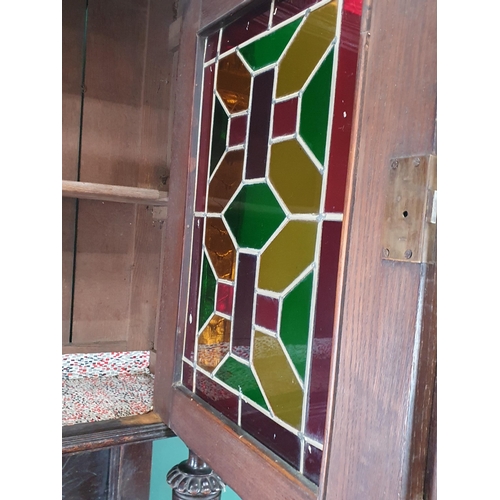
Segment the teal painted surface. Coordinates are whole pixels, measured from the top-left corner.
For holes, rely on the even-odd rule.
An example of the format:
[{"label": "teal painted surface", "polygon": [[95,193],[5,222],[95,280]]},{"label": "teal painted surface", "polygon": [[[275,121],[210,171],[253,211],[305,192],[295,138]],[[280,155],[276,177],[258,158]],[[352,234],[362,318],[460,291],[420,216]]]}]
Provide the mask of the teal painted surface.
[{"label": "teal painted surface", "polygon": [[[172,491],[166,482],[166,475],[171,468],[184,460],[188,458],[188,449],[182,440],[176,437],[157,440],[153,442],[153,448],[151,474],[150,493],[150,500],[171,500],[172,495]],[[230,487],[226,486],[226,490],[222,493],[222,500],[242,500]]]}]

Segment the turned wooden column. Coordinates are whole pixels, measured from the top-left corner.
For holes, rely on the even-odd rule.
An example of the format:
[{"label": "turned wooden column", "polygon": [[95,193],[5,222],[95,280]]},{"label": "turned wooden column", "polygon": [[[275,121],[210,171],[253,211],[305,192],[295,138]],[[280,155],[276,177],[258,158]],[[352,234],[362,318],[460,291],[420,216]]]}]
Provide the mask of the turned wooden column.
[{"label": "turned wooden column", "polygon": [[189,500],[194,499],[217,500],[221,499],[221,493],[225,485],[217,474],[215,474],[209,466],[189,449],[189,455],[188,459],[173,467],[167,474],[167,482],[173,490],[172,496],[172,500]]}]

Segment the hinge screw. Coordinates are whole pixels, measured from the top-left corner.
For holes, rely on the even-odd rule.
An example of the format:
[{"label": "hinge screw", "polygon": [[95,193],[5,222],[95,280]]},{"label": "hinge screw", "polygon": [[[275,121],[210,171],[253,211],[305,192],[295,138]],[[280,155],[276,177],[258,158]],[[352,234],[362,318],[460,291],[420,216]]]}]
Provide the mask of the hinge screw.
[{"label": "hinge screw", "polygon": [[406,259],[410,259],[412,256],[412,251],[408,249],[407,251],[406,249],[404,256],[405,254]]},{"label": "hinge screw", "polygon": [[389,257],[390,252],[388,248],[384,248],[386,249],[383,249],[383,256],[387,258],[388,257]]},{"label": "hinge screw", "polygon": [[414,166],[417,167],[419,166],[421,162],[420,157],[419,159],[418,157],[414,159],[413,162]]},{"label": "hinge screw", "polygon": [[391,167],[393,170],[397,169],[399,163],[398,160],[393,160],[391,163]]}]

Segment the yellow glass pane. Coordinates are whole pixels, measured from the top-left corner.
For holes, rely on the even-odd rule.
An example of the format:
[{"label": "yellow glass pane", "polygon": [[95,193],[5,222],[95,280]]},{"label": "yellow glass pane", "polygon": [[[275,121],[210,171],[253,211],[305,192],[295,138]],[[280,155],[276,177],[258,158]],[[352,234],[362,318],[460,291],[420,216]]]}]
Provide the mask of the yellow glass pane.
[{"label": "yellow glass pane", "polygon": [[313,262],[315,249],[317,229],[317,223],[308,221],[289,221],[287,224],[263,253],[260,262],[260,270],[258,283],[258,287],[263,289],[277,292],[281,292],[297,278],[305,269],[309,265]]},{"label": "yellow glass pane", "polygon": [[236,53],[232,53],[219,61],[217,81],[217,90],[227,108],[230,113],[236,113],[248,109],[250,92],[251,76]]},{"label": "yellow glass pane", "polygon": [[217,275],[220,279],[234,280],[235,258],[235,248],[227,229],[222,219],[212,217],[208,217],[207,221],[205,241],[206,248]]},{"label": "yellow glass pane", "polygon": [[244,157],[244,150],[237,150],[228,152],[217,169],[209,185],[208,206],[208,211],[220,213],[225,207],[229,200],[235,192],[241,182]]},{"label": "yellow glass pane", "polygon": [[271,146],[270,171],[270,180],[287,206],[291,213],[318,213],[321,193],[322,176],[307,154],[296,140],[292,140],[276,143]]},{"label": "yellow glass pane", "polygon": [[253,363],[263,388],[265,394],[276,416],[295,428],[300,430],[302,411],[303,391],[292,369],[278,340],[256,330],[254,340]]},{"label": "yellow glass pane", "polygon": [[335,0],[311,13],[307,18],[286,53],[279,65],[276,97],[284,96],[300,90],[335,36],[337,12],[337,0]]},{"label": "yellow glass pane", "polygon": [[230,335],[231,327],[231,321],[215,314],[206,327],[200,334],[198,340],[198,357],[197,361],[198,365],[211,372],[217,367],[229,350]]}]

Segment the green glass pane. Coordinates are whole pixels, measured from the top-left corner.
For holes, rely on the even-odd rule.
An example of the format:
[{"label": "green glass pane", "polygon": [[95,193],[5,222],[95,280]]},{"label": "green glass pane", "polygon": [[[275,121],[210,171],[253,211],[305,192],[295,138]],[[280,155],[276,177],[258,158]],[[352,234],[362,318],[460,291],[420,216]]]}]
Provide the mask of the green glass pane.
[{"label": "green glass pane", "polygon": [[240,391],[247,397],[255,403],[268,410],[268,408],[261,391],[253,374],[249,366],[242,364],[230,356],[223,364],[217,372],[216,377],[231,387],[238,391]]},{"label": "green glass pane", "polygon": [[203,255],[203,262],[201,288],[201,294],[199,306],[199,328],[201,328],[213,313],[215,309],[215,301],[216,279],[204,253]]},{"label": "green glass pane", "polygon": [[292,369],[278,340],[256,330],[254,338],[253,363],[261,384],[274,413],[281,419],[296,429],[300,429],[302,413],[303,392],[299,382]]},{"label": "green glass pane", "polygon": [[260,262],[260,270],[258,282],[258,287],[267,290],[281,292],[288,286],[313,262],[316,242],[317,222],[299,221],[289,221],[262,254]]},{"label": "green glass pane", "polygon": [[286,217],[274,195],[266,183],[244,185],[226,211],[224,216],[240,247],[247,248],[260,249],[272,235]]},{"label": "green glass pane", "polygon": [[229,347],[231,326],[231,321],[215,314],[208,324],[200,334],[198,338],[198,349],[197,364],[211,373],[215,369],[229,351]]},{"label": "green glass pane", "polygon": [[279,64],[276,98],[300,91],[335,36],[337,12],[337,0],[334,1],[312,12],[307,18]]},{"label": "green glass pane", "polygon": [[313,273],[310,273],[307,277],[296,286],[283,300],[282,313],[280,327],[280,336],[300,376],[304,378],[305,374],[309,328],[312,289],[313,283]]},{"label": "green glass pane", "polygon": [[328,123],[333,57],[333,49],[320,66],[305,90],[302,99],[300,115],[300,126],[299,133],[319,161],[324,165]]},{"label": "green glass pane", "polygon": [[291,213],[318,213],[321,193],[322,176],[308,155],[296,140],[292,139],[271,145],[270,169],[269,173],[271,182],[287,206]]},{"label": "green glass pane", "polygon": [[262,68],[277,61],[286,47],[292,36],[303,18],[299,18],[293,22],[246,46],[240,49],[240,53],[245,59],[249,65],[254,71]]},{"label": "green glass pane", "polygon": [[226,148],[226,142],[229,119],[218,98],[215,98],[215,104],[212,134],[212,143],[210,163],[210,174],[212,174],[216,166],[220,160]]}]

